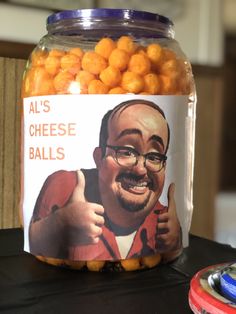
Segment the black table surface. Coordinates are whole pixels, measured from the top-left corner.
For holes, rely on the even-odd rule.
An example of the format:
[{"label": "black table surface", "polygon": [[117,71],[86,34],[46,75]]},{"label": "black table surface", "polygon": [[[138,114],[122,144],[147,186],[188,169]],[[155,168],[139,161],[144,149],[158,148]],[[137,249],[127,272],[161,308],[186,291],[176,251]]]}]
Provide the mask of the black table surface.
[{"label": "black table surface", "polygon": [[110,273],[85,272],[55,267],[41,262],[31,255],[23,251],[23,231],[19,229],[2,229],[0,233],[0,313],[26,314],[31,313],[46,313],[117,314],[124,313],[131,314],[135,313],[154,314],[192,314],[188,301],[188,295],[191,278],[200,270],[211,265],[235,261],[236,257],[236,250],[229,246],[195,236],[190,235],[190,245],[177,260],[169,264],[158,266],[152,269],[132,272]]}]

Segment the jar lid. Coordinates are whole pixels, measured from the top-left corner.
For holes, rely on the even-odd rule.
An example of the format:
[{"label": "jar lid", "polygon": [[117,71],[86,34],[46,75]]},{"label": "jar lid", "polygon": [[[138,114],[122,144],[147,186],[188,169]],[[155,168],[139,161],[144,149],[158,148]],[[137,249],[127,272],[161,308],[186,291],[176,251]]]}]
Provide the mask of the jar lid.
[{"label": "jar lid", "polygon": [[127,20],[140,20],[154,22],[159,22],[170,26],[174,24],[170,19],[162,15],[154,13],[144,11],[140,11],[127,9],[121,9],[101,8],[96,9],[89,9],[71,10],[67,10],[52,14],[47,19],[47,24],[52,24],[61,20],[69,19],[104,18],[122,19]]}]

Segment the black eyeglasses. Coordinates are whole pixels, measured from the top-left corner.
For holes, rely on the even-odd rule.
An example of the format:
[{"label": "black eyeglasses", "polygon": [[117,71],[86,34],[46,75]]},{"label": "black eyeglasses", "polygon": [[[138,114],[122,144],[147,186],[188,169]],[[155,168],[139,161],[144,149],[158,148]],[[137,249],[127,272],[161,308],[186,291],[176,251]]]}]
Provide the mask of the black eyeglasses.
[{"label": "black eyeglasses", "polygon": [[136,165],[140,156],[144,157],[144,166],[150,171],[155,172],[159,172],[164,166],[166,162],[167,158],[167,156],[163,154],[156,152],[152,152],[145,154],[141,154],[133,148],[132,147],[107,145],[105,146],[111,149],[115,152],[115,158],[114,158],[119,165],[125,167],[132,167]]}]

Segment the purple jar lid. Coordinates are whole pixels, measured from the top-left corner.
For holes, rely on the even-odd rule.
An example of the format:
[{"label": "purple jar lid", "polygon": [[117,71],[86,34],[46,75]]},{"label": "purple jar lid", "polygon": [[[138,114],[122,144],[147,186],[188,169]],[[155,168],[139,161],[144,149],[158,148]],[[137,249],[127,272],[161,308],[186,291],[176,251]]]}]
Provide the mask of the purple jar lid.
[{"label": "purple jar lid", "polygon": [[69,19],[100,18],[111,18],[115,19],[136,20],[140,20],[152,22],[159,22],[170,26],[174,24],[170,19],[164,16],[154,13],[144,11],[140,11],[127,9],[121,9],[101,8],[96,9],[91,9],[71,10],[67,10],[63,11],[50,15],[47,19],[47,24],[52,24],[61,20]]}]

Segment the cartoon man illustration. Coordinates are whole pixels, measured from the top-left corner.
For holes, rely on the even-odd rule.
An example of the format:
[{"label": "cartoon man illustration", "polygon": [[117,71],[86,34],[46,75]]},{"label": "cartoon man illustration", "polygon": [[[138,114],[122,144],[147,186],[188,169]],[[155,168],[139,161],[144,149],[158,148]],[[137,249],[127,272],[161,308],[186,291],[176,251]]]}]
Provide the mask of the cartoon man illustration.
[{"label": "cartoon man illustration", "polygon": [[96,169],[72,171],[58,171],[49,176],[43,186],[36,202],[29,229],[30,251],[35,254],[74,260],[88,260],[92,259],[113,260],[149,255],[159,252],[167,255],[172,252],[174,256],[181,248],[181,230],[176,211],[174,196],[174,183],[170,184],[168,191],[168,204],[165,208],[159,201],[164,186],[167,155],[170,138],[169,127],[163,112],[157,105],[150,101],[139,99],[135,99],[121,103],[103,117],[100,133],[99,146],[94,149],[93,157],[96,164]]}]

